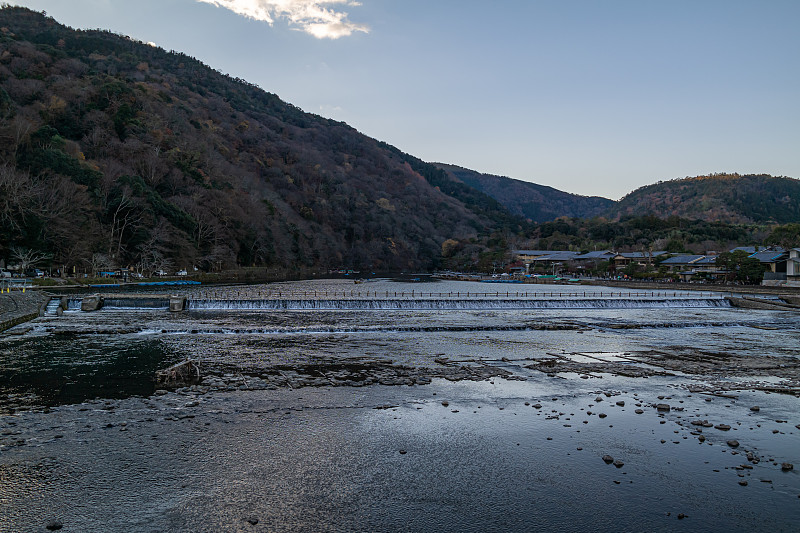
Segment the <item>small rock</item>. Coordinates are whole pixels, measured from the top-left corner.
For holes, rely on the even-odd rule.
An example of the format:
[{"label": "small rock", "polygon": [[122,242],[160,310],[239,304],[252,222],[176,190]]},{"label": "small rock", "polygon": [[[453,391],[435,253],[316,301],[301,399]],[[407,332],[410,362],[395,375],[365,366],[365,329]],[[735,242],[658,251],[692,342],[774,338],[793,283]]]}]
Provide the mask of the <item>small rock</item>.
[{"label": "small rock", "polygon": [[536,409],[541,409],[542,407],[542,405],[538,403],[532,406]]},{"label": "small rock", "polygon": [[656,405],[656,409],[659,411],[670,411],[670,407],[669,404],[661,403],[660,403]]},{"label": "small rock", "polygon": [[598,403],[603,401],[603,398],[599,396],[595,398],[595,402],[597,402]]},{"label": "small rock", "polygon": [[642,414],[645,412],[641,409],[636,409],[634,412],[637,414]]},{"label": "small rock", "polygon": [[792,463],[784,462],[786,463],[782,463],[781,466],[782,471],[789,471],[794,469],[792,468],[794,468]]},{"label": "small rock", "polygon": [[732,427],[726,424],[719,424],[715,426],[714,427],[714,428],[719,430],[726,431],[730,430],[731,428]]},{"label": "small rock", "polygon": [[624,407],[625,406],[625,402],[623,401],[617,401],[616,404],[618,406]]},{"label": "small rock", "polygon": [[742,486],[747,486],[748,484],[749,483],[745,480],[741,480],[737,483]]},{"label": "small rock", "polygon": [[245,520],[252,525],[256,525],[259,523],[259,519],[255,517],[250,517]]},{"label": "small rock", "polygon": [[620,468],[625,465],[623,464],[625,463],[618,459],[614,461],[613,460],[613,465],[618,468]]},{"label": "small rock", "polygon": [[604,413],[600,413],[599,412],[598,417],[602,419],[602,418],[606,418],[608,416]]},{"label": "small rock", "polygon": [[750,409],[751,411],[756,412],[760,411],[760,407],[758,406],[752,406]]},{"label": "small rock", "polygon": [[63,528],[63,524],[58,520],[51,520],[45,525],[46,529],[52,531],[59,530]]},{"label": "small rock", "polygon": [[441,405],[445,407],[449,406],[449,402],[445,401],[443,401],[442,400]]},{"label": "small rock", "polygon": [[614,461],[613,457],[609,455],[604,455],[602,458],[603,461],[607,464],[612,464]]},{"label": "small rock", "polygon": [[405,454],[408,452],[404,449],[401,449],[400,448],[399,453],[404,455]]},{"label": "small rock", "polygon": [[732,447],[734,448],[739,446],[739,442],[736,440],[728,440],[727,442],[728,446]]},{"label": "small rock", "polygon": [[686,516],[685,514],[681,513],[678,514],[678,519],[681,520],[685,518]]}]

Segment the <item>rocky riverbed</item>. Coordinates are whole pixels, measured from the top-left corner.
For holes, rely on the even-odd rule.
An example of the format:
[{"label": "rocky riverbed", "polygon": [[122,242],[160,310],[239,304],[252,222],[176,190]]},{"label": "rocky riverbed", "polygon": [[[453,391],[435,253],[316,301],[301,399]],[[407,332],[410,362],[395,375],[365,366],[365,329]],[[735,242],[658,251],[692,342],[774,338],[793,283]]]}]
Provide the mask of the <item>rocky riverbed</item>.
[{"label": "rocky riverbed", "polygon": [[102,400],[5,417],[0,423],[0,530],[37,531],[56,521],[67,531],[280,531],[313,530],[401,531],[414,530],[473,531],[546,529],[613,531],[626,530],[791,531],[800,518],[800,478],[793,468],[800,445],[799,423],[786,396],[752,392],[734,398],[692,393],[669,384],[615,379],[589,384],[584,380],[557,380],[540,374],[527,381],[488,380],[454,382],[436,378],[428,385],[312,388],[215,392],[201,385],[124,400]]}]

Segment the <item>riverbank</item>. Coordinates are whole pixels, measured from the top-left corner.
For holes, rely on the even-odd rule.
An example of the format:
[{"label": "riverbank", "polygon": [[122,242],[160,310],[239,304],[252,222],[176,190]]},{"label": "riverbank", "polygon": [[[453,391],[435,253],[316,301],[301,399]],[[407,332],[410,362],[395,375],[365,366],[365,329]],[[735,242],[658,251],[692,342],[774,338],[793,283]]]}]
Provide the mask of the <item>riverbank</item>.
[{"label": "riverbank", "polygon": [[25,292],[19,291],[13,291],[9,293],[0,294],[0,333],[22,323],[32,320],[38,317],[42,311],[44,305],[49,301],[50,297],[41,291],[35,290],[26,290]]},{"label": "riverbank", "polygon": [[581,280],[580,285],[587,285],[639,289],[651,291],[686,291],[715,292],[734,294],[758,294],[779,296],[784,295],[800,295],[800,287],[775,287],[755,285],[725,285],[676,282],[670,283],[626,281],[601,279],[594,280]]}]

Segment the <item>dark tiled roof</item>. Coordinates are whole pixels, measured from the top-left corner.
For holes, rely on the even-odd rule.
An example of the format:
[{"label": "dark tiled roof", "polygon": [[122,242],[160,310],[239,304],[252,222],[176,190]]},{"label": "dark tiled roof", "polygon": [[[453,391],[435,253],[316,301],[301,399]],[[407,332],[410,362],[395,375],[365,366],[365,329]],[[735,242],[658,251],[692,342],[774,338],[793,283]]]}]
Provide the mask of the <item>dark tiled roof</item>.
[{"label": "dark tiled roof", "polygon": [[701,255],[682,255],[674,257],[665,260],[661,262],[662,265],[667,264],[692,264],[706,257],[707,256]]},{"label": "dark tiled roof", "polygon": [[514,250],[511,252],[515,255],[543,256],[546,255],[564,252],[562,251],[556,251],[550,250],[552,251],[542,250]]},{"label": "dark tiled roof", "polygon": [[781,251],[763,251],[765,252],[754,253],[748,257],[757,259],[763,263],[769,263],[779,261],[785,259],[785,252]]},{"label": "dark tiled roof", "polygon": [[703,258],[691,264],[697,265],[700,265],[715,264],[718,256],[704,256]]},{"label": "dark tiled roof", "polygon": [[613,252],[607,250],[603,251],[594,251],[583,254],[578,255],[573,258],[577,260],[584,259],[596,259],[612,257],[615,255]]},{"label": "dark tiled roof", "polygon": [[573,259],[579,254],[576,252],[571,252],[564,251],[560,252],[556,252],[540,257],[535,258],[534,261],[568,261]]}]

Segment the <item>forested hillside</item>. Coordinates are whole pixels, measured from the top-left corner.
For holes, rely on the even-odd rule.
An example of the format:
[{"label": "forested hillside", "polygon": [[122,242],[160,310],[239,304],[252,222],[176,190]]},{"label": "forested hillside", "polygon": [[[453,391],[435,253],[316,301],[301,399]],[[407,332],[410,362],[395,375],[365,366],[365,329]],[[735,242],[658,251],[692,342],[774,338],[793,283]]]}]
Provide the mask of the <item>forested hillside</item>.
[{"label": "forested hillside", "polygon": [[615,203],[611,200],[600,197],[590,197],[567,193],[550,187],[510,178],[485,174],[453,165],[436,164],[441,168],[447,171],[454,180],[465,184],[494,198],[512,213],[526,218],[534,222],[547,222],[563,216],[569,217],[588,218],[603,214]]},{"label": "forested hillside", "polygon": [[74,31],[39,13],[21,8],[0,9],[0,258],[12,263],[23,254],[40,254],[57,266],[82,269],[133,266],[146,273],[156,270],[197,267],[209,270],[255,265],[282,267],[408,269],[436,266],[445,241],[470,242],[477,253],[494,230],[521,231],[524,223],[483,193],[449,180],[441,170],[361,134],[345,124],[309,114],[240,79],[232,79],[181,53],[167,51],[104,31]]},{"label": "forested hillside", "polygon": [[613,221],[599,217],[591,219],[563,218],[537,225],[526,242],[520,243],[520,248],[539,249],[601,250],[632,251],[665,250],[675,253],[685,252],[704,253],[709,250],[723,250],[742,245],[757,245],[790,243],[796,241],[797,233],[792,225],[781,227],[786,237],[781,241],[772,241],[771,236],[779,240],[782,234],[775,234],[768,226],[749,224],[731,224],[684,219],[677,217],[660,218],[653,216],[625,217],[618,221]]},{"label": "forested hillside", "polygon": [[672,216],[708,221],[732,223],[784,223],[800,222],[800,180],[786,177],[775,177],[764,175],[715,174],[667,181],[639,188],[622,198],[610,211],[612,217],[651,215],[664,218]]}]

